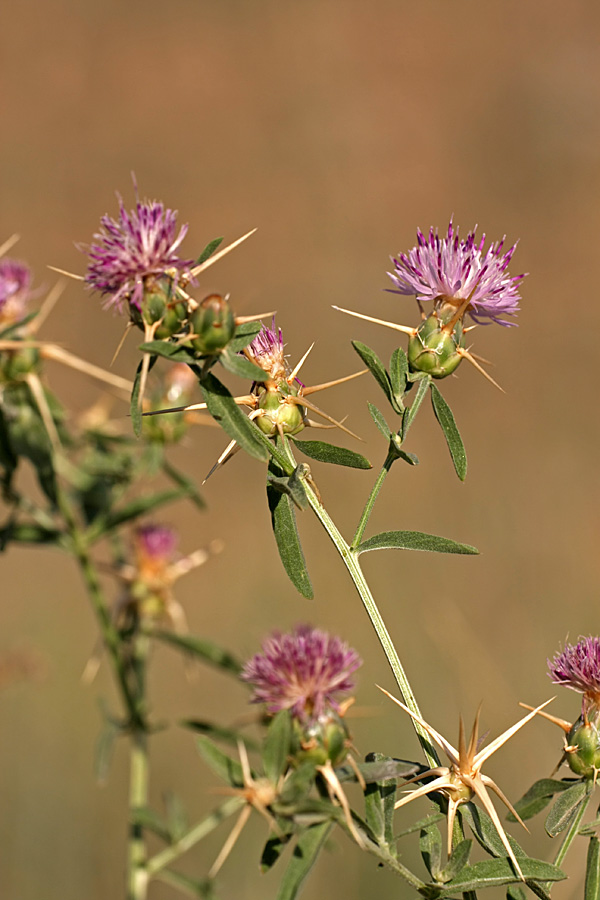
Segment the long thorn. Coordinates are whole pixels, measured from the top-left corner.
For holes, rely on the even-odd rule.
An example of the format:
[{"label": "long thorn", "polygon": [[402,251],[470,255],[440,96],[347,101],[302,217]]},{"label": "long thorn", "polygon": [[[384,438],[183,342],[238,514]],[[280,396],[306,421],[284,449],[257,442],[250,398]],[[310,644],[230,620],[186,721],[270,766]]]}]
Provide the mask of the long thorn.
[{"label": "long thorn", "polygon": [[84,276],[79,275],[75,274],[63,269],[49,265],[47,268],[58,273],[66,276],[72,279],[80,281],[85,281]]},{"label": "long thorn", "polygon": [[26,381],[34,398],[54,452],[60,451],[61,444],[56,427],[49,408],[39,377],[33,373],[29,373],[26,377]]},{"label": "long thorn", "polygon": [[288,402],[294,403],[298,405],[305,406],[325,419],[346,433],[359,441],[363,442],[365,441],[340,422],[323,411],[310,401],[306,400],[301,396],[297,397],[292,397],[288,398]]},{"label": "long thorn", "polygon": [[36,317],[29,326],[29,333],[36,334],[40,327],[46,320],[58,300],[64,291],[65,287],[65,282],[61,280],[57,282],[53,289],[49,292]]},{"label": "long thorn", "polygon": [[256,232],[256,227],[223,249],[211,256],[201,264],[193,268],[191,272],[192,277],[195,277],[207,268],[212,265]]},{"label": "long thorn", "polygon": [[277,311],[270,311],[268,312],[262,313],[254,315],[240,316],[236,316],[234,319],[235,324],[238,325],[257,320],[274,316]]},{"label": "long thorn", "polygon": [[289,375],[286,380],[287,380],[288,384],[292,384],[305,361],[310,353],[314,347],[314,342],[313,342]]},{"label": "long thorn", "polygon": [[128,321],[125,328],[124,332],[114,353],[110,365],[112,366],[116,360],[123,346],[127,336],[133,325],[132,321]]},{"label": "long thorn", "polygon": [[369,370],[365,368],[365,369],[344,377],[324,383],[303,388],[302,393],[303,396],[307,396],[311,394],[354,379],[368,372]]},{"label": "long thorn", "polygon": [[336,310],[361,319],[385,326],[390,328],[412,336],[416,336],[417,329],[372,317],[333,305],[332,308]]},{"label": "long thorn", "polygon": [[505,393],[504,389],[492,378],[474,358],[468,351],[463,348],[458,347],[456,351],[458,355],[463,357],[469,361],[487,380],[503,393]]},{"label": "long thorn", "polygon": [[41,354],[44,358],[51,359],[64,364],[75,370],[79,371],[118,389],[130,394],[133,388],[133,384],[128,380],[119,376],[109,372],[82,359],[57,345],[51,344],[42,345]]},{"label": "long thorn", "polygon": [[21,236],[17,234],[14,234],[4,242],[0,247],[0,256],[3,256],[7,252],[17,243]]}]

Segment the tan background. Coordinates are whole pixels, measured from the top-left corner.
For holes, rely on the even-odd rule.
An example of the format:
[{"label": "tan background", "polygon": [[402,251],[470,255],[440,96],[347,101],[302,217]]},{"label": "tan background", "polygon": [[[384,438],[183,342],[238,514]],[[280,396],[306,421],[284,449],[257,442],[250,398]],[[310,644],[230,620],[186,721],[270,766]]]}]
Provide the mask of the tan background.
[{"label": "tan background", "polygon": [[[465,234],[476,222],[493,238],[521,239],[511,272],[528,271],[518,329],[478,329],[475,350],[495,361],[504,396],[467,368],[442,385],[463,433],[471,462],[467,483],[459,484],[430,410],[424,412],[408,443],[422,460],[419,469],[396,466],[372,521],[374,530],[415,527],[478,545],[479,559],[374,553],[364,566],[428,718],[453,741],[460,711],[469,719],[483,698],[483,726],[493,736],[519,717],[518,700],[538,702],[552,694],[544,663],[566,638],[598,632],[597,406],[600,65],[597,3],[514,0],[498,3],[325,0],[297,2],[90,2],[24,0],[3,5],[1,36],[0,238],[20,232],[19,254],[34,266],[37,283],[53,284],[47,263],[82,272],[85,263],[73,242],[89,240],[103,212],[116,213],[116,189],[132,202],[130,171],[135,170],[142,193],[161,199],[191,225],[186,247],[192,256],[217,234],[230,239],[257,225],[253,239],[207,274],[201,289],[229,291],[239,313],[277,308],[292,360],[317,340],[304,374],[310,384],[354,370],[357,361],[348,340],[358,336],[389,359],[395,335],[332,312],[332,302],[411,324],[416,319],[412,301],[384,293],[389,255],[413,246],[416,226],[445,228],[451,213]],[[12,550],[3,560],[0,651],[31,647],[46,661],[43,681],[10,687],[1,695],[0,887],[9,900],[95,900],[122,895],[127,754],[119,746],[108,785],[97,788],[91,765],[100,721],[96,699],[113,691],[107,671],[87,690],[78,680],[96,638],[92,616],[73,565],[53,551]],[[186,553],[218,536],[227,540],[225,553],[179,585],[193,629],[248,656],[269,629],[308,620],[343,634],[365,657],[358,702],[379,714],[353,723],[358,748],[408,756],[419,754],[409,723],[373,687],[393,681],[343,568],[308,512],[300,523],[317,596],[304,602],[284,577],[270,532],[260,464],[240,456],[206,486],[209,515],[173,507],[165,518],[182,528],[181,547]],[[166,650],[156,654],[153,686],[157,716],[210,715],[230,720],[244,709],[245,691],[210,672],[189,685],[178,658]],[[44,332],[100,365],[108,365],[123,325],[72,283]],[[339,839],[304,891],[309,898],[408,897],[411,891]],[[560,732],[540,722],[530,726],[491,761],[488,771],[514,799],[535,779],[547,775],[560,754]],[[209,779],[189,737],[170,730],[153,742],[155,803],[166,785],[183,794],[193,818],[206,808]],[[277,872],[259,877],[256,858],[266,829],[262,821],[242,841],[224,870],[220,897],[241,900],[275,896]],[[384,449],[366,410],[367,397],[384,404],[373,382],[365,380],[321,397],[324,406],[366,437],[366,454],[380,462]],[[350,534],[374,475],[314,467],[318,482],[333,515]],[[218,431],[196,429],[176,457],[187,471],[202,478],[225,443]],[[98,386],[56,368],[49,372],[57,392],[78,410],[98,396]],[[200,877],[207,869],[225,836],[224,830],[184,860],[181,868]],[[542,821],[524,847],[549,859],[554,848],[539,836]],[[574,719],[578,700],[562,690],[554,712]],[[114,368],[130,377],[137,360],[132,340]],[[151,900],[176,896],[170,888],[154,886]],[[555,897],[576,896],[583,888],[576,880]]]}]

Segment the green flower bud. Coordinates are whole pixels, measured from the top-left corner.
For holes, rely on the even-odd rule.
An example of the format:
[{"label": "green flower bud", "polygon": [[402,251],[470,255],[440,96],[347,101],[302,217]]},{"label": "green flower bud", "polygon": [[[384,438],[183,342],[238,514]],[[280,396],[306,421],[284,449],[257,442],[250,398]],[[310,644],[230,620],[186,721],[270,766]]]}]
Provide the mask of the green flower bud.
[{"label": "green flower bud", "polygon": [[25,347],[22,349],[5,351],[0,358],[0,380],[7,382],[11,382],[20,380],[25,376],[39,369],[40,359],[39,349],[32,347]]},{"label": "green flower bud", "polygon": [[223,349],[233,337],[235,330],[235,323],[232,311],[227,301],[219,295],[213,294],[204,299],[190,317],[190,323],[194,337],[191,342],[192,346],[202,354],[213,354]]},{"label": "green flower bud", "polygon": [[263,411],[263,415],[257,417],[255,421],[262,432],[271,438],[278,433],[280,428],[284,434],[296,435],[304,429],[304,410],[300,405],[289,400],[290,393],[285,384],[285,390],[281,388],[264,388],[259,395],[258,408]]},{"label": "green flower bud", "polygon": [[580,718],[576,721],[567,737],[568,748],[578,748],[566,751],[565,755],[570,768],[574,773],[587,779],[595,778],[600,768],[600,737],[596,725],[584,721]]},{"label": "green flower bud", "polygon": [[462,356],[457,352],[457,348],[461,346],[461,340],[456,329],[451,333],[443,330],[443,326],[437,316],[433,314],[423,321],[417,330],[417,334],[409,338],[408,351],[408,360],[411,371],[426,373],[437,379],[446,377],[454,372],[462,360]]},{"label": "green flower bud", "polygon": [[346,758],[348,752],[349,734],[342,718],[332,711],[304,725],[295,718],[292,746],[294,759],[298,762],[310,761],[316,765],[323,765],[330,761],[335,766],[341,764]]}]

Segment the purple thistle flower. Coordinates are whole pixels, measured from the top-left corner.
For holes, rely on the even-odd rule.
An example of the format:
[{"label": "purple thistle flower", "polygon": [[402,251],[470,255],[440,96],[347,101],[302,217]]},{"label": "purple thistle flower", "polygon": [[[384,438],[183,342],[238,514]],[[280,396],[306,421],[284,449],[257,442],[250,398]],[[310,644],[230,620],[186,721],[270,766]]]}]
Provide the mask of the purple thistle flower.
[{"label": "purple thistle flower", "polygon": [[79,248],[90,258],[84,281],[89,287],[107,296],[106,306],[122,311],[124,302],[127,301],[140,311],[144,290],[144,281],[149,275],[157,278],[167,276],[173,279],[173,286],[175,290],[179,282],[189,280],[193,261],[179,258],[176,251],[186,235],[188,226],[184,224],[176,236],[176,212],[155,201],[137,201],[135,209],[128,212],[124,207],[122,199],[118,194],[119,212],[117,221],[108,215],[102,217],[100,231],[96,233],[90,246],[83,245]]},{"label": "purple thistle flower", "polygon": [[170,563],[174,556],[177,544],[177,534],[172,528],[163,525],[147,524],[137,528],[135,532],[135,544],[137,552],[144,562],[153,565],[162,565]]},{"label": "purple thistle flower", "polygon": [[416,295],[418,301],[433,301],[436,308],[448,304],[457,309],[469,298],[467,310],[474,322],[488,325],[490,320],[507,326],[516,324],[504,320],[499,316],[513,316],[518,312],[520,297],[518,286],[526,274],[510,277],[507,269],[516,248],[516,244],[503,254],[504,240],[491,244],[484,254],[485,234],[477,242],[475,237],[476,227],[462,241],[451,219],[446,237],[440,238],[437,230],[430,229],[429,236],[425,237],[421,230],[417,229],[417,245],[408,253],[392,259],[396,271],[387,273],[397,287],[390,292],[406,295]]},{"label": "purple thistle flower", "polygon": [[30,289],[32,277],[31,269],[24,263],[6,258],[0,261],[0,322],[13,322],[18,321],[24,317],[27,303],[31,295]]},{"label": "purple thistle flower", "polygon": [[275,381],[279,381],[285,378],[286,372],[283,337],[281,328],[276,328],[274,316],[271,329],[262,324],[261,330],[245,349],[245,354],[268,374],[269,378]]},{"label": "purple thistle flower", "polygon": [[247,662],[241,675],[242,679],[254,686],[253,703],[266,703],[269,714],[287,709],[302,722],[317,720],[331,709],[339,711],[339,697],[352,691],[354,683],[350,676],[363,663],[357,653],[339,638],[307,625],[299,625],[292,633],[284,634],[277,632],[263,642],[262,651]]},{"label": "purple thistle flower", "polygon": [[588,715],[592,710],[600,705],[600,638],[591,636],[581,638],[576,645],[567,644],[562,652],[556,654],[552,660],[548,660],[548,673],[553,683],[563,685],[584,695],[583,704],[583,714]]}]

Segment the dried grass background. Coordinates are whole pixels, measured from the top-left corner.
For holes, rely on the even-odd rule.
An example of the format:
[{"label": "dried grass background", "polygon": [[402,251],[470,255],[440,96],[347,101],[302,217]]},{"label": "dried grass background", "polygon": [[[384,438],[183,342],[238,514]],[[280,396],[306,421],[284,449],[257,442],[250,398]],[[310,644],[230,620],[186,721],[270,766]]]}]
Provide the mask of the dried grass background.
[{"label": "dried grass background", "polygon": [[[598,632],[598,423],[596,389],[600,321],[596,260],[600,220],[600,104],[599,7],[591,2],[508,0],[501,3],[326,0],[140,3],[6,0],[1,19],[0,239],[19,231],[18,255],[33,264],[37,283],[53,284],[47,264],[84,271],[74,242],[89,240],[103,212],[116,213],[115,189],[132,203],[131,169],[143,193],[176,208],[191,228],[185,246],[192,256],[217,234],[231,240],[256,225],[258,234],[206,275],[201,290],[229,292],[239,314],[275,307],[293,360],[317,340],[303,373],[312,384],[356,369],[350,338],[361,338],[388,359],[396,336],[331,311],[332,302],[409,324],[416,319],[412,301],[384,293],[389,255],[413,246],[416,227],[446,226],[451,213],[465,233],[476,223],[493,238],[521,239],[511,272],[528,271],[518,329],[479,328],[474,349],[497,363],[493,373],[507,391],[503,396],[467,367],[441,385],[465,438],[470,467],[467,482],[459,484],[432,414],[423,412],[408,442],[422,460],[419,469],[395,466],[373,519],[372,530],[415,527],[478,545],[480,558],[372,553],[365,568],[428,720],[454,740],[460,711],[469,719],[483,698],[483,726],[493,737],[519,716],[518,701],[539,702],[552,693],[544,663],[566,637]],[[0,889],[9,900],[92,900],[123,895],[126,776],[125,747],[118,748],[108,785],[96,787],[91,764],[100,723],[97,696],[113,697],[107,669],[90,689],[79,677],[95,641],[95,624],[74,565],[56,552],[12,549],[1,561],[0,652],[26,647],[43,659],[44,677],[1,692]],[[219,536],[227,542],[224,553],[177,586],[193,628],[247,657],[268,630],[308,620],[344,635],[364,656],[358,701],[374,715],[353,720],[358,749],[418,756],[411,725],[373,688],[376,681],[393,688],[386,663],[340,562],[308,512],[299,521],[317,598],[303,602],[284,576],[271,536],[260,464],[240,455],[206,485],[207,514],[174,506],[164,518],[180,527],[185,553]],[[245,710],[245,690],[208,671],[189,684],[178,657],[164,649],[156,654],[153,684],[156,718],[209,715],[231,720]],[[409,888],[377,867],[340,836],[305,888],[304,898],[409,898]],[[43,333],[105,367],[122,333],[122,324],[72,282]],[[489,771],[513,800],[551,769],[560,754],[560,732],[536,721],[495,756]],[[153,785],[168,784],[183,796],[193,818],[215,800],[205,792],[212,783],[190,739],[171,730],[153,741]],[[223,872],[221,897],[241,900],[275,897],[278,872],[261,878],[256,861],[266,829],[262,821],[244,837]],[[324,500],[347,534],[354,526],[374,475],[313,467]],[[366,438],[365,453],[377,464],[385,451],[365,407],[378,388],[366,379],[324,395],[321,404]],[[177,453],[178,464],[201,480],[225,443],[217,429],[195,429]],[[49,373],[67,405],[81,410],[98,396],[98,386],[56,367]],[[224,829],[184,859],[181,868],[200,877],[224,840]],[[562,690],[551,711],[574,719],[578,700]],[[137,361],[132,338],[114,368],[130,378]],[[554,848],[539,837],[542,821],[524,847],[549,859]],[[557,900],[581,893],[573,854],[574,881],[555,890]],[[171,888],[155,885],[151,900],[175,897]]]}]

